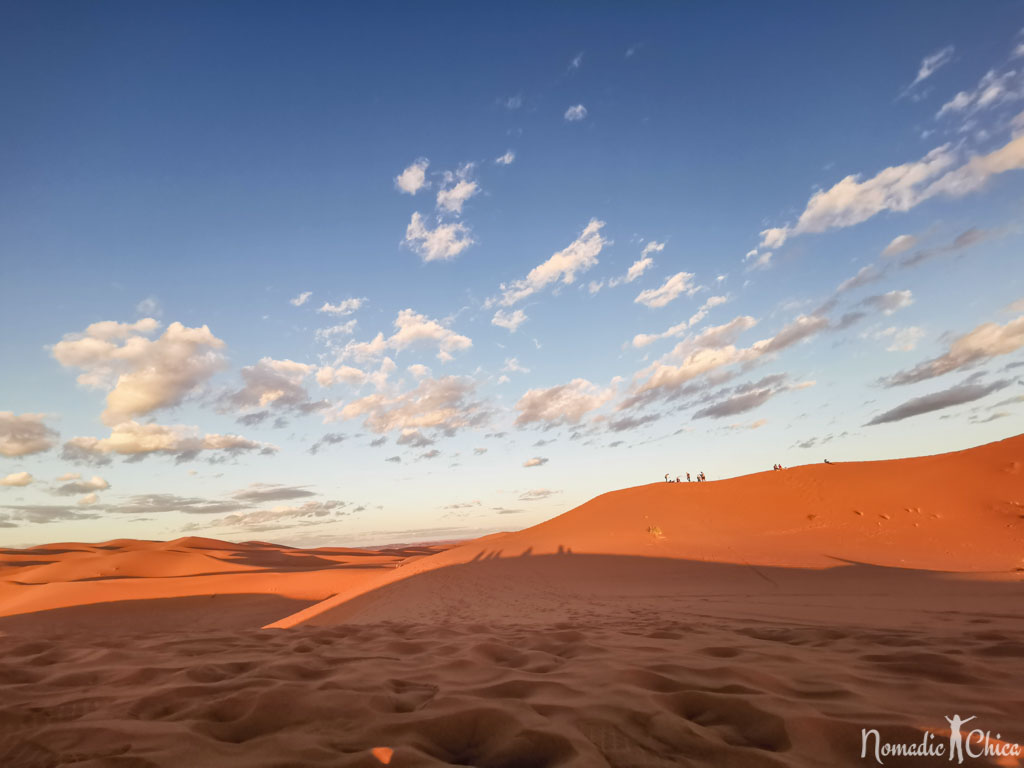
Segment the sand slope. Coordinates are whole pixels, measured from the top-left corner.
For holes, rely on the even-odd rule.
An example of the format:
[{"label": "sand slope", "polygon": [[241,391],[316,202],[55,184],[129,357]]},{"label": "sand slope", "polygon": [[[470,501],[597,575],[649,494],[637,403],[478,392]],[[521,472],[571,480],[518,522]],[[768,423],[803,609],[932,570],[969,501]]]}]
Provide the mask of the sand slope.
[{"label": "sand slope", "polygon": [[[659,483],[608,493],[551,520],[525,530],[472,541],[344,589],[331,599],[271,625],[282,628],[309,621],[329,625],[332,611],[341,606],[336,620],[353,621],[352,600],[374,589],[383,589],[428,571],[494,558],[592,554],[715,562],[767,568],[834,568],[856,563],[910,569],[986,573],[997,579],[1013,578],[1024,566],[1024,435],[961,452],[902,460],[805,466],[707,483]],[[399,620],[422,607],[421,593],[403,604],[400,589],[388,590],[389,612],[374,617]],[[625,577],[604,578],[598,572],[583,579],[596,592],[615,591]],[[546,578],[576,580],[574,560],[563,556],[561,568]],[[771,579],[761,579],[744,570],[756,591],[772,590]],[[524,582],[504,584],[498,596],[508,601]],[[714,571],[727,585],[742,577],[735,571]],[[698,590],[710,589],[707,573],[695,584]],[[671,590],[687,589],[689,580],[674,580]],[[473,606],[487,611],[493,605],[490,599]],[[516,594],[524,605],[533,601],[533,596]],[[452,592],[461,592],[467,585],[460,583]],[[646,585],[646,575],[633,580]]]},{"label": "sand slope", "polygon": [[[206,540],[54,545],[0,554],[0,766],[42,768],[52,766],[436,766],[610,768],[686,766],[859,766],[862,728],[877,728],[888,743],[919,743],[928,731],[944,742],[947,715],[960,714],[1004,743],[1024,741],[1024,436],[963,452],[903,461],[811,466],[698,485],[655,484],[607,494],[541,525],[444,549],[300,550],[259,542],[236,544]],[[886,757],[886,766],[949,766],[942,757]],[[1024,761],[1003,757],[969,763],[1020,767]]]}]

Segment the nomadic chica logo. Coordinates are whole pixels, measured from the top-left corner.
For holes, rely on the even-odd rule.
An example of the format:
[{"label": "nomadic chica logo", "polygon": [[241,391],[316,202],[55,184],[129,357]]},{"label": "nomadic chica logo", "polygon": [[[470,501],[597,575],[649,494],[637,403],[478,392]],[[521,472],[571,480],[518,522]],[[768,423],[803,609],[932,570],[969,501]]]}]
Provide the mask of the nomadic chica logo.
[{"label": "nomadic chica logo", "polygon": [[977,728],[965,732],[962,727],[977,717],[962,718],[959,714],[944,717],[949,724],[949,728],[938,731],[925,730],[920,741],[912,743],[900,742],[891,742],[884,740],[877,729],[862,728],[861,747],[861,758],[872,760],[883,766],[887,757],[946,757],[949,761],[963,764],[965,760],[982,759],[990,762],[994,757],[997,764],[1002,760],[1012,760],[1011,765],[1016,765],[1024,750],[1020,744],[1003,740],[1001,734]]}]

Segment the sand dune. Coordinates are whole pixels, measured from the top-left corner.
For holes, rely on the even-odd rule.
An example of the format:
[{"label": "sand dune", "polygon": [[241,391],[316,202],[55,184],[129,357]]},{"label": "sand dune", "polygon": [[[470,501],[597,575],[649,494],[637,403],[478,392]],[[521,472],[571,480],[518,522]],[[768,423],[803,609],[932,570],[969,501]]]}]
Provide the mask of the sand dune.
[{"label": "sand dune", "polygon": [[[609,493],[536,527],[448,547],[302,550],[260,542],[235,544],[208,539],[52,545],[0,553],[0,766],[439,766],[861,766],[862,728],[877,728],[888,742],[919,743],[927,730],[946,738],[946,715],[972,716],[1001,743],[1024,742],[1024,441],[1023,436],[963,452],[909,460],[809,466],[702,484],[655,484]],[[888,757],[885,766],[950,765],[941,757]],[[1002,756],[973,763],[1019,767],[1024,761]]]}]

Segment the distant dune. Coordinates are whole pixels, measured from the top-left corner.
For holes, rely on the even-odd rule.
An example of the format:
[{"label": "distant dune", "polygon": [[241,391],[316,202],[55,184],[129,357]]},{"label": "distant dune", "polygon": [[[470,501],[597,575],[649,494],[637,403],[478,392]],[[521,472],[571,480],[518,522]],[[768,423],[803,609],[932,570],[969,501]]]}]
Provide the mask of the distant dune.
[{"label": "distant dune", "polygon": [[[1006,743],[1024,742],[1024,435],[965,451],[915,459],[805,466],[706,483],[658,483],[607,493],[538,526],[452,545],[302,550],[263,542],[231,543],[192,537],[169,542],[118,540],[96,544],[64,543],[0,553],[0,766],[284,766],[671,766],[860,766],[862,728],[875,728],[890,742],[919,743],[928,730],[944,740],[945,717],[959,712]],[[948,765],[945,757],[890,759],[885,765]],[[1006,756],[975,764],[1021,766],[1023,761]]]}]

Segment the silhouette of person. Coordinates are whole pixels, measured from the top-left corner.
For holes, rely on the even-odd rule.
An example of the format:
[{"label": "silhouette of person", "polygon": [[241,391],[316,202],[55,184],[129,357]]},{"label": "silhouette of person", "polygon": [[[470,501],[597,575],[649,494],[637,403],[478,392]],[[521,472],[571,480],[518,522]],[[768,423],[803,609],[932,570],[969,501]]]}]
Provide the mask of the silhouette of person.
[{"label": "silhouette of person", "polygon": [[689,472],[687,472],[686,475],[687,478],[687,482],[691,482],[691,476]]},{"label": "silhouette of person", "polygon": [[962,725],[974,719],[977,716],[972,716],[963,720],[958,714],[954,714],[953,718],[946,716],[945,719],[949,722],[951,731],[950,736],[950,759],[951,761],[956,753],[958,762],[962,764],[964,760],[963,751],[963,738],[960,730]]},{"label": "silhouette of person", "polygon": [[681,482],[680,478],[681,477],[677,476],[675,482],[677,483]]},{"label": "silhouette of person", "polygon": [[669,482],[669,475],[667,472],[664,477],[665,477],[665,482]]}]

